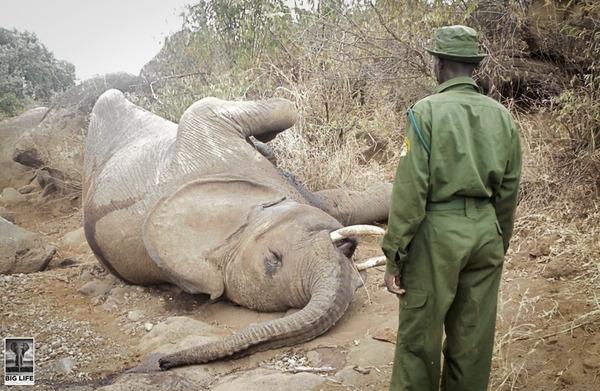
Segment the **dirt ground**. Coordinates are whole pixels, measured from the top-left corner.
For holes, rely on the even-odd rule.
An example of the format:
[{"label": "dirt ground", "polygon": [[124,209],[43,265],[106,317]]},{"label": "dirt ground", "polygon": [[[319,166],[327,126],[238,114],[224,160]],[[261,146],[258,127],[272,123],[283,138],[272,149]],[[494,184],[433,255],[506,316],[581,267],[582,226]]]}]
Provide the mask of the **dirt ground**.
[{"label": "dirt ground", "polygon": [[[149,329],[172,316],[184,316],[206,322],[225,330],[234,331],[250,323],[278,317],[283,315],[256,313],[226,302],[210,303],[207,297],[186,294],[171,286],[145,287],[127,286],[106,273],[85,245],[76,250],[65,248],[60,238],[81,226],[82,216],[78,199],[63,198],[42,202],[34,199],[12,208],[17,225],[43,234],[59,249],[47,271],[25,275],[0,276],[1,303],[0,336],[34,336],[36,340],[36,389],[92,389],[118,382],[124,371],[137,365],[144,357],[140,352],[140,341]],[[496,346],[490,390],[600,390],[600,294],[597,276],[599,250],[591,251],[597,259],[578,259],[575,249],[585,231],[589,246],[599,246],[598,228],[591,228],[600,216],[597,206],[592,205],[574,217],[572,211],[564,209],[555,216],[542,214],[520,215],[516,229],[516,239],[507,258],[500,295]],[[320,374],[326,380],[314,389],[327,390],[386,390],[390,376],[397,320],[397,299],[386,292],[382,285],[383,267],[368,270],[365,287],[359,289],[348,311],[337,325],[319,338],[298,346],[260,353],[242,359],[209,364],[213,376],[203,386],[206,390],[258,368],[288,371],[292,361],[313,368],[331,368]],[[109,282],[113,289],[102,295],[90,298],[77,290],[89,281]],[[374,241],[361,245],[358,257],[377,255],[378,249]],[[60,367],[60,358],[70,358],[74,366],[70,371]],[[560,225],[561,213],[568,214],[572,217]]]}]

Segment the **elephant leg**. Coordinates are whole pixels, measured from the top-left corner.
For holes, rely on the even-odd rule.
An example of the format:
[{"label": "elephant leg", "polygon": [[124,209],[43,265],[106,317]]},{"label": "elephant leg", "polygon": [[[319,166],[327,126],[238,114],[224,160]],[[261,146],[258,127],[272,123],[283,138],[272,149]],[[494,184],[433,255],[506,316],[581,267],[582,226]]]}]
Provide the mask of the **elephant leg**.
[{"label": "elephant leg", "polygon": [[364,191],[350,191],[339,189],[332,189],[319,191],[313,194],[321,201],[315,205],[323,210],[335,218],[344,225],[365,224],[369,224],[375,222],[383,222],[387,221],[392,190],[392,184],[383,183],[371,187]]},{"label": "elephant leg", "polygon": [[[279,133],[293,126],[298,118],[293,104],[285,99],[273,98],[265,101],[239,102],[224,101],[216,98],[204,98],[188,108],[180,120],[178,141],[197,137],[199,127],[234,129],[241,136],[247,139],[251,136],[264,143],[270,141]],[[189,135],[186,129],[190,130]]]},{"label": "elephant leg", "polygon": [[267,144],[258,140],[253,136],[249,137],[249,141],[258,152],[262,155],[274,165],[277,166],[277,162],[273,149]]}]

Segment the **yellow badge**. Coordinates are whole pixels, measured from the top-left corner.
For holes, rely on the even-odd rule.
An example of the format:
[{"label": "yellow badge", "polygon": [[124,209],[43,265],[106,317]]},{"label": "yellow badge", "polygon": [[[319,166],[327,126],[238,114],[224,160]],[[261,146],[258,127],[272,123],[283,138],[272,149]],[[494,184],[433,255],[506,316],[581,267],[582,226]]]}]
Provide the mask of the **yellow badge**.
[{"label": "yellow badge", "polygon": [[407,155],[410,150],[410,141],[408,137],[405,137],[403,143],[402,148],[400,153],[400,157],[403,157]]}]

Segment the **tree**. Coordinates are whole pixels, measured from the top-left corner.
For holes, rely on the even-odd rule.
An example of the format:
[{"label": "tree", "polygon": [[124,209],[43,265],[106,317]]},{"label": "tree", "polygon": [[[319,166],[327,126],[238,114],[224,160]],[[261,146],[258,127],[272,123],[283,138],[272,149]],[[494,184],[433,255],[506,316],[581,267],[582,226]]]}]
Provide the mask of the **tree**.
[{"label": "tree", "polygon": [[46,102],[55,94],[61,92],[74,85],[75,75],[75,68],[73,64],[55,58],[53,54],[41,43],[35,34],[27,32],[22,32],[0,28],[0,115],[16,115],[23,107],[27,100]]}]

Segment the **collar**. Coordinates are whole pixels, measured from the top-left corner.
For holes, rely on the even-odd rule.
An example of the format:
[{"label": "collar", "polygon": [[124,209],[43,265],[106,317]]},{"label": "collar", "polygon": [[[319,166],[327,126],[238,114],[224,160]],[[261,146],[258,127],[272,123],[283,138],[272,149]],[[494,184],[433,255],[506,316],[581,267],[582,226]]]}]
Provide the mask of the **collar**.
[{"label": "collar", "polygon": [[461,85],[473,87],[476,91],[479,91],[479,88],[473,78],[465,76],[456,77],[446,81],[436,87],[435,92],[438,93],[444,92],[445,90],[454,88]]}]

